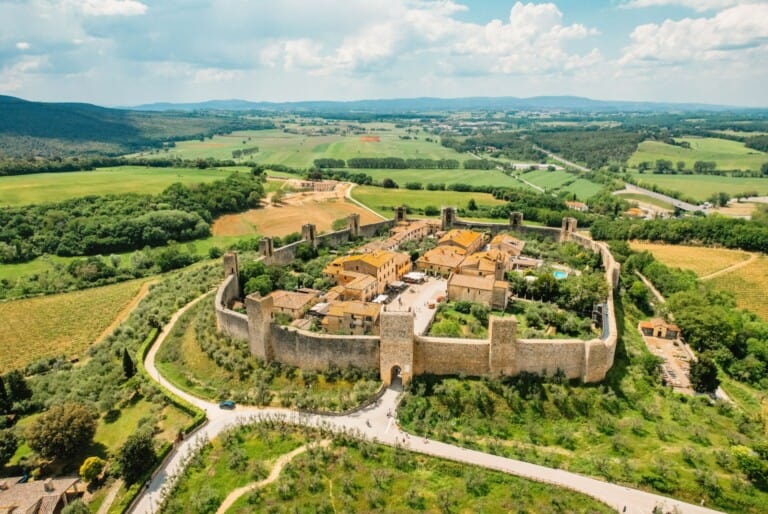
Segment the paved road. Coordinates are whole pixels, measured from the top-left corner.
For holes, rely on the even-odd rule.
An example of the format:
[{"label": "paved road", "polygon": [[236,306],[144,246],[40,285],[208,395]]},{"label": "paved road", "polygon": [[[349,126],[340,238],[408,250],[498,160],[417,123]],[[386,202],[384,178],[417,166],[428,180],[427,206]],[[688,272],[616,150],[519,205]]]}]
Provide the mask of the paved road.
[{"label": "paved road", "polygon": [[219,409],[217,405],[188,394],[172,385],[160,375],[154,363],[156,352],[181,314],[206,295],[203,295],[178,311],[163,330],[145,359],[145,366],[150,376],[167,389],[207,412],[209,421],[179,445],[157,471],[131,512],[145,514],[154,512],[164,492],[183,469],[189,456],[201,441],[212,438],[228,427],[239,423],[250,422],[267,417],[279,417],[293,423],[312,426],[324,425],[337,430],[356,430],[363,437],[390,445],[403,445],[416,452],[480,466],[560,486],[589,495],[620,511],[626,507],[626,512],[634,514],[649,514],[656,505],[663,505],[665,512],[677,508],[681,514],[701,514],[718,512],[709,509],[623,486],[612,484],[570,472],[492,455],[410,435],[400,430],[391,414],[396,412],[401,392],[393,388],[388,389],[378,402],[349,415],[341,416],[310,415],[284,409],[270,408],[240,407],[231,411]]},{"label": "paved road", "polygon": [[690,204],[690,203],[682,201],[661,193],[656,192],[631,184],[625,184],[625,189],[612,192],[613,195],[624,193],[636,193],[651,197],[668,203],[683,210],[690,211],[700,211],[705,209],[702,206]]},{"label": "paved road", "polygon": [[554,153],[539,146],[534,144],[533,146],[534,148],[547,154],[551,158],[568,166],[584,172],[591,172],[592,170],[586,167],[572,162],[561,157]]}]

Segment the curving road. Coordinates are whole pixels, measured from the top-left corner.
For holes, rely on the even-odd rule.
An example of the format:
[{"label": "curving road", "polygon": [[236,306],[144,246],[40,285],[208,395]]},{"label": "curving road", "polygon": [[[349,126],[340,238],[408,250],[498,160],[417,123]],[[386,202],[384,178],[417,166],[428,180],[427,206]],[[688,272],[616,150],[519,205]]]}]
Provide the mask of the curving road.
[{"label": "curving road", "polygon": [[149,375],[165,388],[207,412],[208,421],[193,434],[179,444],[155,473],[147,487],[138,498],[130,512],[144,514],[154,513],[165,491],[183,469],[189,456],[201,441],[212,438],[230,426],[269,417],[280,417],[292,423],[314,426],[324,425],[339,430],[357,430],[362,437],[389,445],[401,445],[415,452],[480,466],[555,485],[583,493],[604,502],[618,511],[636,514],[648,514],[659,504],[665,512],[675,509],[682,514],[701,514],[718,512],[713,510],[631,488],[613,484],[570,472],[497,456],[407,434],[400,430],[390,413],[395,413],[400,397],[400,390],[389,388],[378,402],[349,415],[339,416],[306,414],[284,409],[272,408],[240,407],[231,411],[219,409],[217,404],[195,397],[179,389],[162,377],[155,366],[155,358],[157,351],[180,316],[189,308],[208,294],[206,293],[186,305],[175,314],[160,334],[145,358],[145,366]]}]

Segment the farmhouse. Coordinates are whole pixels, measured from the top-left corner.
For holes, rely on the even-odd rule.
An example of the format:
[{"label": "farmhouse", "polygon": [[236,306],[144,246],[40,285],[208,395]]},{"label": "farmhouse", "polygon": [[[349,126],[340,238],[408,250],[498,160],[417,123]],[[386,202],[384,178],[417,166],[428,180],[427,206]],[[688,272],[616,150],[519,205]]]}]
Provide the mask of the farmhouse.
[{"label": "farmhouse", "polygon": [[490,306],[494,309],[503,310],[506,308],[509,296],[509,282],[498,280],[492,275],[484,276],[480,276],[460,274],[453,274],[448,280],[448,299],[451,301],[464,301],[480,303]]},{"label": "farmhouse", "polygon": [[331,333],[347,333],[355,335],[378,333],[379,317],[381,308],[380,304],[374,303],[355,301],[330,302],[327,310],[321,324],[325,330]]},{"label": "farmhouse", "polygon": [[0,512],[4,513],[35,514],[58,514],[71,501],[80,495],[83,491],[78,491],[76,486],[81,480],[76,477],[70,477],[26,482],[22,483],[22,477],[0,478]]},{"label": "farmhouse", "polygon": [[279,313],[283,313],[288,315],[293,319],[297,319],[303,316],[308,309],[318,301],[318,296],[317,292],[298,292],[280,290],[269,293],[273,300],[274,314]]},{"label": "farmhouse", "polygon": [[651,319],[653,320],[640,322],[639,328],[644,336],[656,337],[666,339],[676,339],[680,337],[681,330],[677,325],[668,323],[660,318]]},{"label": "farmhouse", "polygon": [[[371,253],[339,257],[327,265],[322,272],[324,276],[334,281],[339,285],[352,286],[356,289],[364,292],[368,282],[360,282],[362,274],[375,278],[375,295],[382,294],[387,285],[398,280],[412,268],[409,255],[389,251],[379,250]],[[354,284],[355,280],[359,283]]]},{"label": "farmhouse", "polygon": [[568,208],[580,212],[587,212],[589,209],[587,205],[585,203],[577,201],[566,201],[565,203]]}]

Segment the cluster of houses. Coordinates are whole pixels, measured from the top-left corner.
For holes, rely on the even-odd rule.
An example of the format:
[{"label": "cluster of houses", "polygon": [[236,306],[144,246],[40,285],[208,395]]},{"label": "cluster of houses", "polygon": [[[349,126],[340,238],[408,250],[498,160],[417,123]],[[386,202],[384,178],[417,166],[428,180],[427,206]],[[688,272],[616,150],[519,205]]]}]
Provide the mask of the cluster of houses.
[{"label": "cluster of houses", "polygon": [[[525,242],[507,234],[500,234],[487,241],[485,233],[456,229],[441,233],[438,222],[428,220],[400,221],[390,231],[388,238],[370,242],[356,249],[355,253],[336,258],[323,269],[323,276],[335,284],[325,293],[310,289],[299,289],[295,291],[276,291],[271,294],[273,301],[273,315],[280,315],[310,323],[312,318],[318,319],[321,329],[329,333],[378,334],[378,324],[382,305],[388,302],[392,293],[407,286],[404,282],[417,281],[426,275],[447,278],[447,300],[481,303],[500,310],[506,308],[509,297],[509,283],[503,279],[507,271],[537,268],[542,261],[521,256]],[[409,254],[396,251],[406,241],[422,239],[430,235],[438,238],[437,246],[426,252],[413,263]]]}]

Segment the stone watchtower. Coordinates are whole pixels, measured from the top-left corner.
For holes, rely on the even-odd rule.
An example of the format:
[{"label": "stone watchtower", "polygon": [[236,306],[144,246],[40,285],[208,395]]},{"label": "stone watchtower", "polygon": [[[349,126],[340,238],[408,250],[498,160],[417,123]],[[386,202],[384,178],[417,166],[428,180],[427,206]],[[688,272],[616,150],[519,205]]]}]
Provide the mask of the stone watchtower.
[{"label": "stone watchtower", "polygon": [[443,207],[441,210],[441,230],[448,230],[452,228],[456,220],[456,211],[454,207]]},{"label": "stone watchtower", "polygon": [[562,220],[561,234],[560,241],[570,241],[570,235],[576,231],[577,225],[577,219],[572,217],[564,217]]},{"label": "stone watchtower", "polygon": [[413,377],[414,345],[414,320],[412,312],[381,312],[380,323],[380,379],[388,386],[399,377],[404,385],[408,384]]},{"label": "stone watchtower", "polygon": [[509,212],[509,225],[511,229],[519,229],[522,227],[523,219],[523,212]]},{"label": "stone watchtower", "polygon": [[223,256],[223,260],[224,272],[225,278],[231,275],[234,276],[233,280],[235,285],[235,289],[238,295],[240,294],[239,273],[239,267],[237,253],[233,252],[228,252]]},{"label": "stone watchtower", "polygon": [[348,228],[350,232],[350,239],[357,239],[360,235],[360,215],[356,213],[348,215]]},{"label": "stone watchtower", "polygon": [[516,342],[517,330],[517,320],[515,316],[501,317],[495,316],[491,316],[489,322],[489,339],[490,343],[489,358],[489,370],[492,375],[516,375],[518,372],[517,359],[517,346]]},{"label": "stone watchtower", "polygon": [[400,206],[395,209],[395,223],[406,222],[407,220],[407,211],[405,206]]},{"label": "stone watchtower", "polygon": [[273,300],[271,296],[262,297],[259,293],[255,293],[248,295],[245,299],[245,304],[248,321],[249,343],[251,355],[268,362],[273,359],[271,328],[273,304]]},{"label": "stone watchtower", "polygon": [[316,226],[313,224],[304,224],[301,231],[302,239],[307,242],[310,243],[313,248],[317,248],[317,243]]},{"label": "stone watchtower", "polygon": [[264,237],[259,240],[259,255],[268,258],[273,256],[274,250],[274,243],[272,237]]}]

